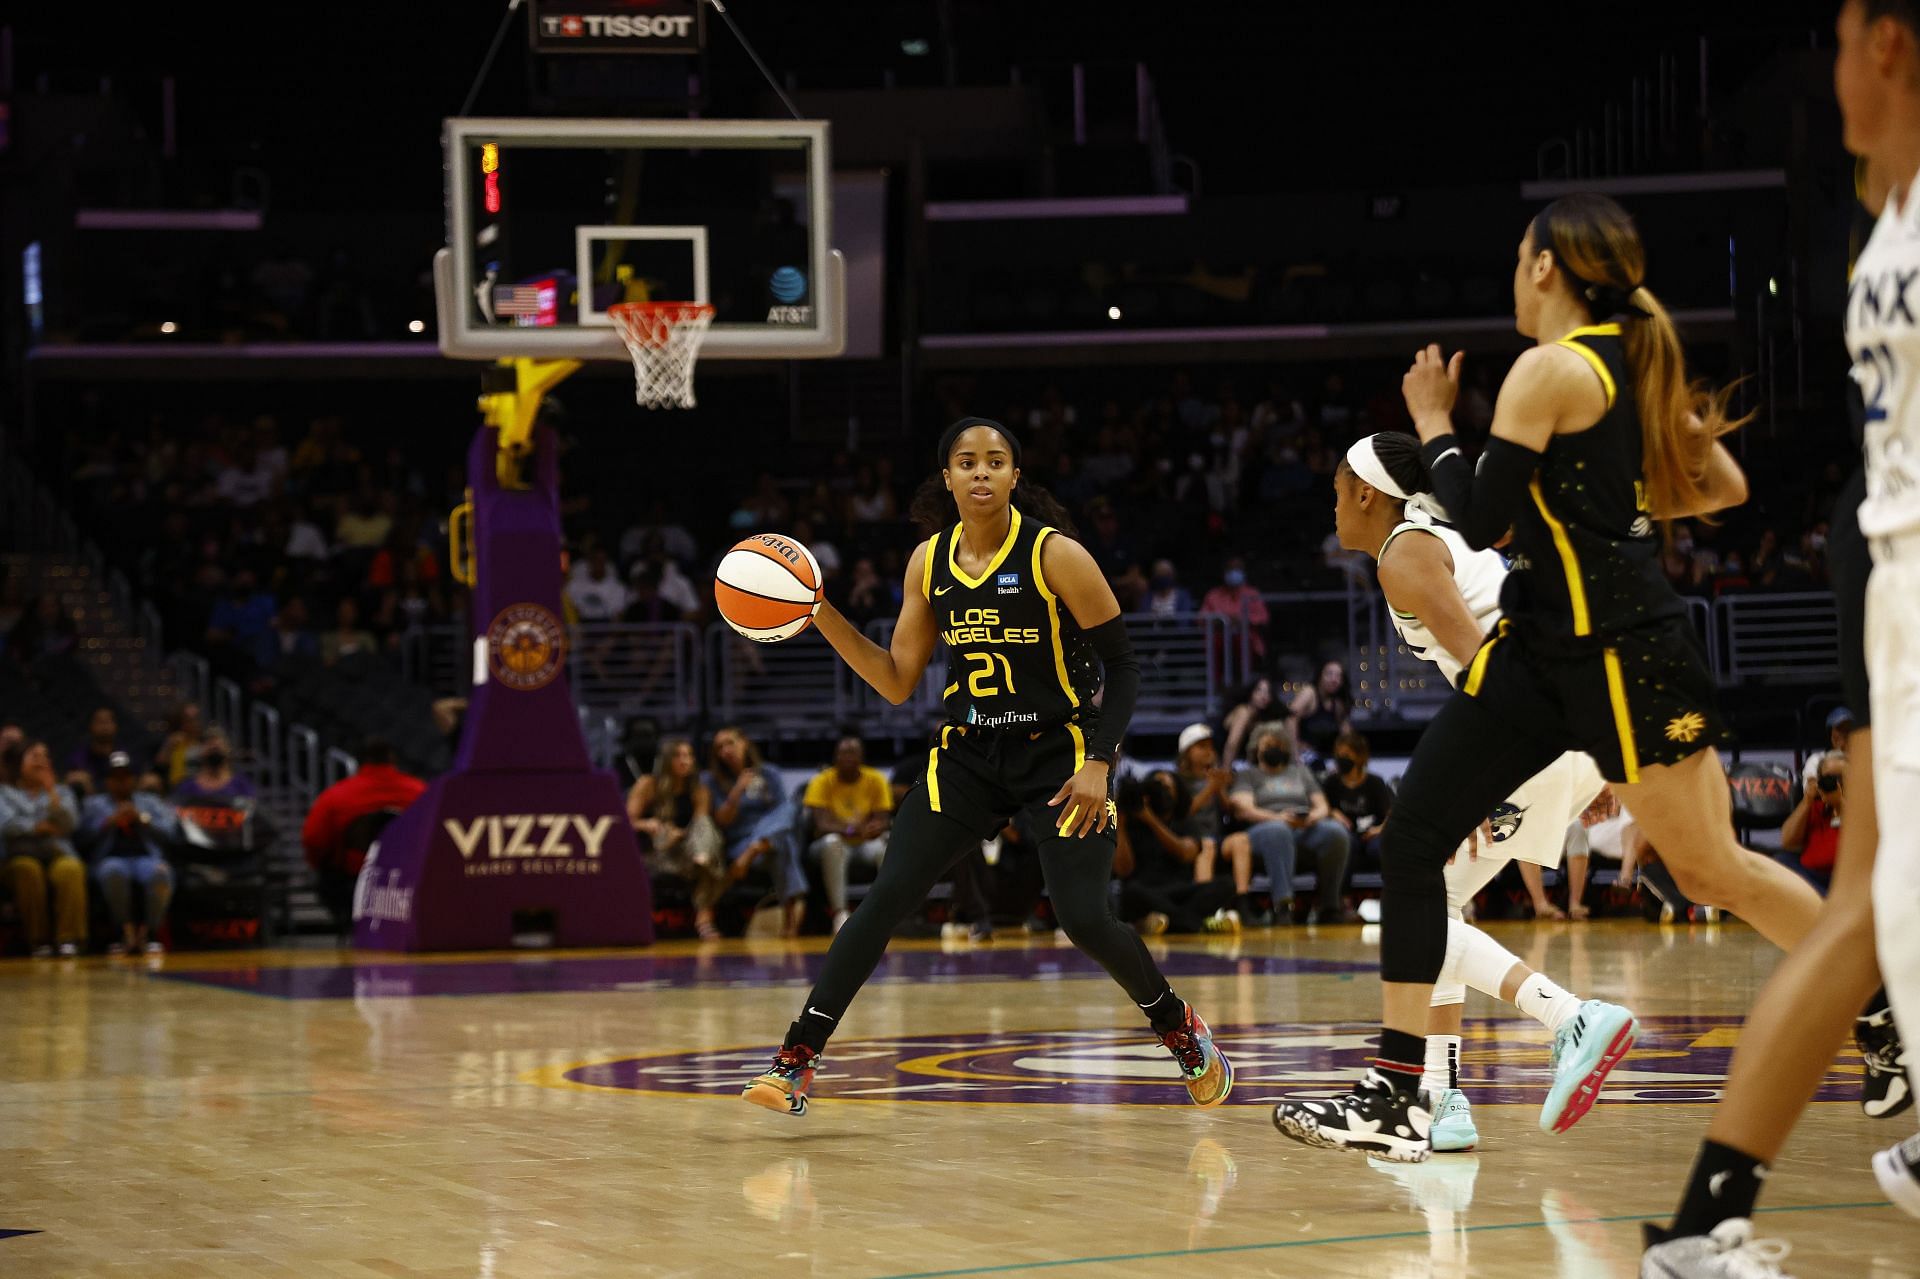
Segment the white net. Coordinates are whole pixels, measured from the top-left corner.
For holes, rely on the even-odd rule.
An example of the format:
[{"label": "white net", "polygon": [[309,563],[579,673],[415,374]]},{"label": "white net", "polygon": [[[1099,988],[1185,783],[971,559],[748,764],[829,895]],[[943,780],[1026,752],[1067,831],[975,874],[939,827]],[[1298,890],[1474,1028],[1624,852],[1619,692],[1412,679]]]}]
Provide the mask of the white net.
[{"label": "white net", "polygon": [[632,358],[636,377],[636,403],[645,408],[694,407],[693,375],[700,348],[714,313],[714,306],[704,303],[628,303],[612,306],[608,310]]}]

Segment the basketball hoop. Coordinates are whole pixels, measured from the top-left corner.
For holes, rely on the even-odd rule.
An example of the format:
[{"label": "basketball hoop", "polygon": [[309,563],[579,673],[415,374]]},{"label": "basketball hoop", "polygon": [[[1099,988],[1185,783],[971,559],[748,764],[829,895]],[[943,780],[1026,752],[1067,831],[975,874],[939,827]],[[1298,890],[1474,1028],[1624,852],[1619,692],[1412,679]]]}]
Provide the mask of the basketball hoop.
[{"label": "basketball hoop", "polygon": [[694,407],[693,374],[701,344],[716,310],[711,304],[695,302],[618,303],[607,309],[633,360],[636,378],[636,403],[645,408]]}]

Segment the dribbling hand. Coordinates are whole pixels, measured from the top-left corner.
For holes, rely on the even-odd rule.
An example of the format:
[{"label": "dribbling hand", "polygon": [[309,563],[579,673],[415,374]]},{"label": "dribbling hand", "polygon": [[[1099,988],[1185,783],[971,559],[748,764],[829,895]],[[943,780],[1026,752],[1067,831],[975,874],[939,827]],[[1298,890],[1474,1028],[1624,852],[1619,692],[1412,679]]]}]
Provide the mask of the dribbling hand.
[{"label": "dribbling hand", "polygon": [[1108,768],[1105,763],[1090,759],[1072,776],[1048,802],[1051,807],[1066,806],[1056,826],[1059,834],[1074,838],[1083,838],[1087,833],[1104,831],[1109,823],[1108,804]]},{"label": "dribbling hand", "polygon": [[1444,434],[1438,428],[1440,420],[1449,416],[1457,399],[1464,353],[1456,351],[1450,359],[1444,357],[1439,344],[1431,344],[1416,354],[1414,364],[1403,377],[1402,388],[1407,408],[1421,434],[1423,440],[1429,438],[1429,430],[1422,424],[1431,420],[1436,428],[1431,434]]}]

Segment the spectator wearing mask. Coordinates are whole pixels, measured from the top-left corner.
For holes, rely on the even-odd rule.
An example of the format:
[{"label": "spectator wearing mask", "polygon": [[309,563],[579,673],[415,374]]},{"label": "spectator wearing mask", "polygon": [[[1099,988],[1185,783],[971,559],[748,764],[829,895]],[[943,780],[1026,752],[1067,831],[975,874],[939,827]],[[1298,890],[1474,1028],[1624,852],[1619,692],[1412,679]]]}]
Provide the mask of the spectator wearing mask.
[{"label": "spectator wearing mask", "polygon": [[864,745],[858,737],[846,736],[837,744],[834,764],[811,779],[802,800],[810,815],[815,836],[809,851],[819,864],[836,934],[848,918],[847,899],[848,862],[857,860],[876,869],[885,857],[892,807],[892,792],[885,774],[864,764]]},{"label": "spectator wearing mask", "polygon": [[[8,884],[33,956],[42,958],[53,954],[55,942],[62,957],[76,956],[87,932],[86,873],[69,840],[78,822],[73,800],[55,778],[50,751],[44,742],[29,741],[10,749],[6,767],[16,780],[10,785],[0,787],[0,837],[4,837]],[[54,908],[49,916],[49,894]]]},{"label": "spectator wearing mask", "polygon": [[730,882],[728,863],[722,855],[722,835],[712,816],[712,793],[701,779],[691,742],[683,738],[663,742],[652,774],[638,778],[627,796],[628,817],[640,841],[650,876],[680,879],[689,885],[693,899],[696,932],[703,941],[721,937],[715,919],[715,907]]},{"label": "spectator wearing mask", "polygon": [[1179,584],[1174,566],[1170,560],[1162,559],[1154,563],[1145,603],[1145,611],[1156,616],[1171,617],[1187,616],[1195,612],[1191,595]]},{"label": "spectator wearing mask", "polygon": [[320,636],[318,646],[322,664],[331,667],[344,660],[367,656],[378,652],[378,644],[374,636],[360,626],[360,610],[357,602],[352,597],[343,597],[336,606],[336,625]]},{"label": "spectator wearing mask", "polygon": [[1830,885],[1845,805],[1846,751],[1835,749],[1823,753],[1812,784],[1805,789],[1799,802],[1781,826],[1781,852],[1775,859],[1807,879],[1824,897]]},{"label": "spectator wearing mask", "polygon": [[96,794],[104,785],[110,761],[119,750],[117,716],[111,707],[101,706],[90,716],[87,741],[69,755],[66,767],[66,782],[82,794]]},{"label": "spectator wearing mask", "polygon": [[201,745],[206,731],[202,710],[196,702],[182,702],[170,718],[170,730],[156,756],[155,767],[164,787],[172,788],[185,779],[192,767],[192,757]]},{"label": "spectator wearing mask", "polygon": [[1318,902],[1308,922],[1326,924],[1353,922],[1357,917],[1345,908],[1342,893],[1350,846],[1349,831],[1332,817],[1325,792],[1299,759],[1285,725],[1271,725],[1261,728],[1254,741],[1256,767],[1240,774],[1229,791],[1231,812],[1249,828],[1226,837],[1228,858],[1239,857],[1238,844],[1244,840],[1268,871],[1277,918],[1287,919],[1296,865],[1302,854],[1314,864]]},{"label": "spectator wearing mask", "polygon": [[[1227,799],[1233,777],[1232,768],[1221,766],[1214,745],[1212,730],[1202,722],[1187,726],[1178,737],[1175,775],[1186,793],[1185,815],[1176,827],[1178,834],[1200,841],[1193,876],[1198,883],[1214,880],[1220,858]],[[1243,923],[1262,927],[1272,920],[1255,906],[1251,893],[1252,860],[1250,848],[1243,844],[1234,845],[1240,857],[1229,864],[1234,893],[1234,909]]]},{"label": "spectator wearing mask", "polygon": [[344,925],[350,922],[353,889],[366,859],[366,819],[388,817],[406,809],[426,788],[426,784],[395,767],[393,747],[385,738],[371,737],[361,747],[357,772],[320,792],[303,823],[301,838],[305,858],[318,874],[320,896],[337,921]]},{"label": "spectator wearing mask", "polygon": [[[77,841],[93,861],[95,875],[113,922],[120,928],[121,938],[109,946],[110,953],[162,953],[164,948],[151,931],[165,916],[173,888],[172,872],[164,856],[164,845],[178,838],[181,829],[174,808],[159,798],[136,790],[136,776],[130,755],[118,751],[111,756],[102,791],[83,802]],[[137,884],[144,904],[141,922],[134,922],[133,891]]]},{"label": "spectator wearing mask", "polygon": [[1234,893],[1228,881],[1197,881],[1195,869],[1200,852],[1200,839],[1179,832],[1187,813],[1185,790],[1175,773],[1160,769],[1139,782],[1125,781],[1119,787],[1120,820],[1115,828],[1116,842],[1114,873],[1121,883],[1119,917],[1149,937],[1164,933],[1237,932],[1242,921],[1227,907]]},{"label": "spectator wearing mask", "polygon": [[207,730],[200,747],[193,757],[193,769],[172,792],[171,800],[175,805],[224,804],[237,800],[254,798],[257,793],[254,783],[248,778],[233,771],[231,745],[224,731],[216,727]]},{"label": "spectator wearing mask", "polygon": [[1199,611],[1203,615],[1213,615],[1242,621],[1249,626],[1252,653],[1256,663],[1264,663],[1267,650],[1265,633],[1270,619],[1268,610],[1258,591],[1248,583],[1244,560],[1234,556],[1226,562],[1221,584],[1210,589],[1203,598]]},{"label": "spectator wearing mask", "polygon": [[1365,736],[1347,729],[1334,742],[1335,769],[1321,782],[1334,818],[1349,831],[1351,838],[1350,869],[1380,869],[1379,845],[1393,804],[1393,789],[1384,779],[1369,771],[1370,747]]},{"label": "spectator wearing mask", "polygon": [[798,936],[804,920],[808,882],[798,855],[794,835],[794,811],[778,775],[768,772],[756,745],[740,728],[729,726],[716,731],[710,745],[707,770],[702,779],[713,799],[712,818],[724,842],[724,858],[729,882],[739,882],[756,863],[765,865],[783,905],[782,936]]},{"label": "spectator wearing mask", "polygon": [[1329,660],[1323,664],[1314,683],[1298,690],[1290,706],[1290,712],[1295,722],[1295,738],[1323,758],[1332,753],[1335,739],[1342,733],[1350,730],[1352,703],[1343,663],[1337,660]]}]

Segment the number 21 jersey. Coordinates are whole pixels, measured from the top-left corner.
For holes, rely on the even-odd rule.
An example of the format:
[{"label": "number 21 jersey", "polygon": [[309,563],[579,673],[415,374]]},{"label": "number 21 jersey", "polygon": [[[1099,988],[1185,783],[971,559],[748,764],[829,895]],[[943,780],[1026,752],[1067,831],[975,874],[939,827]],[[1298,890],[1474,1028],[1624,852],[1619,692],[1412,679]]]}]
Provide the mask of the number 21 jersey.
[{"label": "number 21 jersey", "polygon": [[955,551],[961,528],[957,525],[932,537],[921,584],[949,654],[943,700],[946,723],[991,729],[1023,727],[1033,731],[1091,717],[1091,699],[1100,686],[1099,664],[1090,643],[1046,581],[1041,568],[1043,543],[1057,531],[1025,517],[1013,507],[1006,539],[978,578],[967,577],[960,569]]}]

